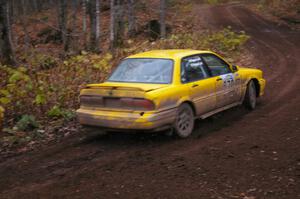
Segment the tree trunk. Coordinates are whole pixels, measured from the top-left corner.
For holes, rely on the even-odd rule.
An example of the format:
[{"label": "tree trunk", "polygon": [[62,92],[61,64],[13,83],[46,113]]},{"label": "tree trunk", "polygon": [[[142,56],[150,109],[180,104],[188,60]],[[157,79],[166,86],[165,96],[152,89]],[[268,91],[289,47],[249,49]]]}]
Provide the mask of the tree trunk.
[{"label": "tree trunk", "polygon": [[16,63],[15,58],[12,42],[11,36],[11,32],[9,16],[9,0],[0,0],[0,60],[2,64],[8,64],[13,65]]},{"label": "tree trunk", "polygon": [[96,42],[97,46],[99,46],[100,34],[100,0],[96,0]]},{"label": "tree trunk", "polygon": [[23,0],[21,1],[22,5],[22,16],[20,17],[23,31],[24,33],[24,42],[25,50],[27,53],[28,48],[29,50],[30,40],[29,33],[28,33],[26,20],[27,10],[26,5],[27,7],[25,0]]},{"label": "tree trunk", "polygon": [[82,0],[82,5],[83,19],[83,24],[82,25],[83,29],[82,29],[85,34],[87,30],[87,19],[86,15],[87,11],[86,4],[86,0]]},{"label": "tree trunk", "polygon": [[61,39],[64,47],[64,51],[67,51],[69,46],[69,41],[67,27],[67,0],[60,0],[59,3],[59,26]]},{"label": "tree trunk", "polygon": [[78,2],[77,0],[72,0],[72,8],[71,25],[71,29],[69,37],[71,47],[70,45],[70,47],[72,51],[72,53],[76,54],[78,51],[79,50],[78,45],[79,42],[77,41],[79,40],[77,36],[78,35],[74,36],[77,32],[76,26],[77,18]]},{"label": "tree trunk", "polygon": [[84,47],[86,50],[87,46],[87,34],[86,36],[87,30],[87,4],[86,0],[82,0],[82,14],[83,12],[82,16],[83,14],[82,19],[82,27],[83,35]]},{"label": "tree trunk", "polygon": [[37,0],[33,0],[33,6],[34,10],[33,8],[34,12],[38,12],[38,4]]},{"label": "tree trunk", "polygon": [[76,28],[77,14],[76,16],[77,12],[77,8],[78,4],[77,0],[72,0],[72,15],[71,19],[72,17],[71,28],[73,33]]},{"label": "tree trunk", "polygon": [[160,28],[161,38],[166,38],[166,25],[165,21],[166,11],[166,0],[160,0]]},{"label": "tree trunk", "polygon": [[121,46],[123,44],[125,28],[124,17],[125,12],[124,7],[124,0],[117,0],[117,6],[115,10],[116,18],[116,38],[117,46]]},{"label": "tree trunk", "polygon": [[135,0],[128,0],[128,13],[127,11],[128,15],[128,35],[129,37],[133,37],[136,33],[136,19],[134,9],[135,11]]},{"label": "tree trunk", "polygon": [[113,51],[115,46],[115,0],[110,0],[110,47],[111,51]]},{"label": "tree trunk", "polygon": [[110,46],[112,51],[114,48],[123,44],[124,30],[125,26],[124,25],[124,0],[111,0],[111,12],[110,31]]},{"label": "tree trunk", "polygon": [[100,5],[99,0],[90,0],[89,3],[89,7],[90,25],[91,28],[90,33],[90,47],[89,49],[94,52],[99,52],[100,50],[99,46],[100,30],[100,20],[99,16],[100,10]]}]

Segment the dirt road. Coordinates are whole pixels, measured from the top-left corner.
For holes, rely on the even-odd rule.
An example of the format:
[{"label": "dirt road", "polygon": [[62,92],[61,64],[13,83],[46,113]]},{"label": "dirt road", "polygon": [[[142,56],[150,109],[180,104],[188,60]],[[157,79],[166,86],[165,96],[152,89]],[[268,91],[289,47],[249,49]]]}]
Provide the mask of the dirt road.
[{"label": "dirt road", "polygon": [[217,28],[230,25],[233,29],[246,31],[252,38],[248,45],[249,49],[256,57],[255,63],[264,70],[268,84],[265,96],[260,102],[256,111],[249,112],[239,107],[225,112],[215,117],[198,122],[193,136],[185,140],[177,140],[161,135],[142,135],[114,134],[102,137],[93,135],[85,136],[81,134],[72,137],[59,144],[44,147],[40,150],[9,159],[0,163],[0,198],[158,198],[234,198],[239,198],[294,199],[300,198],[300,63],[300,33],[272,23],[264,19],[238,4],[211,7],[195,6],[194,12],[195,16],[203,20],[210,26]]}]

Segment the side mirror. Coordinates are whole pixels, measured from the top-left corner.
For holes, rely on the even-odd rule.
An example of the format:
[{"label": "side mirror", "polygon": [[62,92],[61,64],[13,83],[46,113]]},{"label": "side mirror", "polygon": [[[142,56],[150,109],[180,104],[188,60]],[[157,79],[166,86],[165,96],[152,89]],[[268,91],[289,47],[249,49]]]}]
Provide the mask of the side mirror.
[{"label": "side mirror", "polygon": [[231,70],[232,68],[232,72],[237,72],[238,70],[238,66],[234,65],[232,65]]}]

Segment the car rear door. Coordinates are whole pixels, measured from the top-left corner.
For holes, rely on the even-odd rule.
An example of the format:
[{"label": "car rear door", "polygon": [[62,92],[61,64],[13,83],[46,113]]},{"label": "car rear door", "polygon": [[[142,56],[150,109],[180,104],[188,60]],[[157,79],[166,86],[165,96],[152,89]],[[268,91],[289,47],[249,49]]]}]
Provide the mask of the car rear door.
[{"label": "car rear door", "polygon": [[241,81],[238,81],[239,78],[237,77],[238,73],[237,74],[233,73],[229,65],[224,60],[217,56],[213,54],[208,53],[206,54],[202,54],[201,57],[202,57],[205,64],[206,64],[210,71],[211,75],[215,81],[216,101],[216,108],[219,108],[233,103],[238,101],[238,93],[239,89],[237,89],[237,84]]},{"label": "car rear door", "polygon": [[181,80],[182,84],[188,87],[190,96],[194,104],[196,109],[197,115],[201,115],[206,113],[215,109],[216,105],[215,86],[215,81],[210,77],[208,69],[199,55],[194,55],[187,57],[183,58],[181,62]]}]

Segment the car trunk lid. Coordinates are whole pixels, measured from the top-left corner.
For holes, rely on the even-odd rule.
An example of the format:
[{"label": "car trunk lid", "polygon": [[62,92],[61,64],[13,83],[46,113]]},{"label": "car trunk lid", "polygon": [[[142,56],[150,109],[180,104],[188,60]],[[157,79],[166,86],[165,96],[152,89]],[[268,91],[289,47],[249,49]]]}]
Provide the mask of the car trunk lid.
[{"label": "car trunk lid", "polygon": [[125,110],[132,110],[130,111],[139,110],[150,110],[154,109],[154,102],[147,98],[147,92],[148,92],[168,86],[163,84],[146,84],[124,83],[119,83],[106,82],[108,83],[96,84],[89,84],[86,88],[81,91],[80,97],[81,107],[90,108],[112,109]]}]

